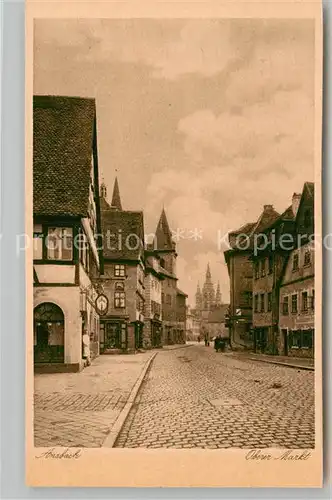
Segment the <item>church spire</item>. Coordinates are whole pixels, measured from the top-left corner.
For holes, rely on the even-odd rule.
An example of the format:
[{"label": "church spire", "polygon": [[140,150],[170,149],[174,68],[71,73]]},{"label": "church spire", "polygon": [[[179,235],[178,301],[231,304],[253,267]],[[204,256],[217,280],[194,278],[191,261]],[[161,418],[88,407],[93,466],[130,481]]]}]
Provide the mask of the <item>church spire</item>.
[{"label": "church spire", "polygon": [[222,303],[221,293],[220,288],[220,283],[218,282],[217,288],[215,301],[216,305],[216,306],[220,306]]},{"label": "church spire", "polygon": [[164,208],[163,208],[158,224],[155,235],[155,239],[154,243],[155,249],[162,250],[174,250],[174,243],[172,239],[172,234],[168,222]]},{"label": "church spire", "polygon": [[206,280],[207,282],[211,281],[211,275],[210,266],[208,262],[207,266],[206,275]]},{"label": "church spire", "polygon": [[118,181],[116,176],[114,184],[113,193],[112,199],[111,208],[120,211],[122,211],[122,207],[120,195]]}]

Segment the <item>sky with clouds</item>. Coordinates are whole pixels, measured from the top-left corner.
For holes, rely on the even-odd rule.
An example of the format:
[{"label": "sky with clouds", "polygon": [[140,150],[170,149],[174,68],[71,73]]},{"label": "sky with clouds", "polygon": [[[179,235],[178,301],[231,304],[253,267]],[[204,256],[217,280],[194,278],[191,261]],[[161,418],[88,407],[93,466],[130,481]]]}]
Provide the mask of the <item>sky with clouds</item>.
[{"label": "sky with clouds", "polygon": [[177,241],[179,286],[189,295],[189,303],[193,305],[197,282],[204,282],[206,266],[209,261],[214,282],[220,281],[224,303],[229,301],[229,281],[223,254],[225,233],[246,223],[256,221],[264,204],[272,204],[280,212],[290,205],[293,192],[301,192],[304,181],[313,181],[314,125],[314,23],[308,20],[219,19],[215,20],[155,19],[111,20],[35,20],[34,57],[34,93],[88,97],[96,97],[98,129],[99,164],[110,198],[115,175],[118,176],[123,209],[144,210],[146,232],[151,233],[155,230],[163,205]]}]

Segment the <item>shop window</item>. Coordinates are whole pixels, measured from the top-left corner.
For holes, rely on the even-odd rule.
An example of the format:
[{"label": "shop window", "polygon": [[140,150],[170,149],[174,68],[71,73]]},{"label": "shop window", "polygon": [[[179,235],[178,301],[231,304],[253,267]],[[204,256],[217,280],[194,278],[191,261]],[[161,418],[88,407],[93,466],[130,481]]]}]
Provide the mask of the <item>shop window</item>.
[{"label": "shop window", "polygon": [[302,333],[302,347],[305,348],[312,348],[313,346],[313,330],[309,329],[307,330],[303,330]]},{"label": "shop window", "polygon": [[290,346],[293,348],[301,348],[301,331],[299,330],[295,331],[292,331],[290,337]]}]

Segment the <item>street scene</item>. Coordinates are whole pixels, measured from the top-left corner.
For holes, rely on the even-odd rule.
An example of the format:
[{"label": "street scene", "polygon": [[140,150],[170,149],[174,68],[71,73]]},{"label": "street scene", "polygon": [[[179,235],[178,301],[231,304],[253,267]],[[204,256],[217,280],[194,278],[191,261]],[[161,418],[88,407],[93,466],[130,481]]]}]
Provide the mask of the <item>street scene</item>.
[{"label": "street scene", "polygon": [[33,355],[34,387],[34,442],[36,447],[129,448],[268,448],[315,448],[315,359],[317,334],[315,322],[315,205],[313,119],[314,27],[304,20],[247,19],[79,19],[65,20],[39,19],[35,22],[33,121],[33,233],[27,238],[33,249],[33,331],[27,333]]},{"label": "street scene", "polygon": [[[254,360],[248,356],[216,353],[212,346],[206,348],[203,344],[191,343],[185,347],[158,351],[148,370],[123,426],[114,441],[113,446],[129,448],[207,448],[211,449],[232,448],[314,448],[314,400],[313,395],[314,373],[309,363],[302,363],[302,369]],[[92,367],[87,368],[82,375],[41,375],[36,378],[35,434],[36,446],[89,447],[108,446],[108,437],[116,420],[123,410],[135,381],[150,355],[146,353],[124,360],[103,357]]]}]

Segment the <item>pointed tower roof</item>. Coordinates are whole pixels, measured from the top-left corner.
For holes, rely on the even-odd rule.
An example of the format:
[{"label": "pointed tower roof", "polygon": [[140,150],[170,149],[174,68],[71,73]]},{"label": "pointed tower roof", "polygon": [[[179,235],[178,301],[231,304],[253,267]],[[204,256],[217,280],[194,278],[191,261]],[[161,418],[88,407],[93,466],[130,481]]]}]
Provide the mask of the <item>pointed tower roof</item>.
[{"label": "pointed tower roof", "polygon": [[174,243],[172,239],[172,234],[168,222],[164,208],[163,208],[158,224],[155,234],[155,238],[154,245],[155,249],[161,250],[165,249],[166,250],[174,250]]},{"label": "pointed tower roof", "polygon": [[220,283],[218,282],[217,286],[216,295],[215,299],[216,305],[217,306],[221,305],[222,301],[221,298]]},{"label": "pointed tower roof", "polygon": [[112,199],[111,208],[117,210],[122,211],[122,207],[120,195],[118,181],[116,176],[114,184],[113,193]]},{"label": "pointed tower roof", "polygon": [[212,278],[211,277],[211,273],[209,263],[207,264],[206,277],[208,279]]}]

